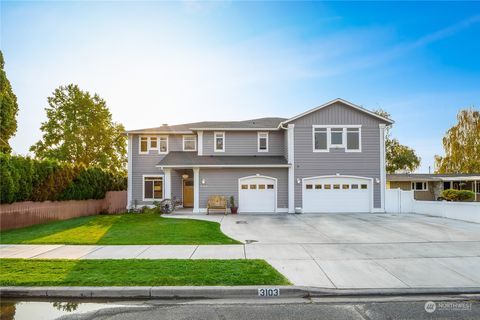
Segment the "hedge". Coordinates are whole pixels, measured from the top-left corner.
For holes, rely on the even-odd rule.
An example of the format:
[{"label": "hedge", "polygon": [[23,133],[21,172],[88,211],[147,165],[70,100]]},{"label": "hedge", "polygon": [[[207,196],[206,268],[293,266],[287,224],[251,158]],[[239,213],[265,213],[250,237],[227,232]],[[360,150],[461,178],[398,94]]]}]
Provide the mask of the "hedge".
[{"label": "hedge", "polygon": [[467,190],[447,189],[443,191],[441,196],[445,199],[451,201],[460,201],[471,200],[475,197],[475,193],[469,190]]},{"label": "hedge", "polygon": [[82,165],[77,165],[49,160],[36,160],[28,157],[7,155],[0,152],[0,203],[10,203],[22,201],[69,200],[102,199],[107,191],[111,191],[126,190],[127,182],[125,173],[115,173],[96,167],[86,167]]}]

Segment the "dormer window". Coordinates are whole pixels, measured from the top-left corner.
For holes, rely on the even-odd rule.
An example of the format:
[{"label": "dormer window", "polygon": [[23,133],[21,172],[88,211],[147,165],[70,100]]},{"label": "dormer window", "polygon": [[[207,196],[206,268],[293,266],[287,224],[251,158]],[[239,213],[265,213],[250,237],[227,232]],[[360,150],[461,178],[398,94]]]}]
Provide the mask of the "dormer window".
[{"label": "dormer window", "polygon": [[183,151],[195,151],[197,150],[196,141],[196,136],[192,135],[187,135],[189,136],[183,136]]},{"label": "dormer window", "polygon": [[258,152],[268,152],[268,132],[258,132],[257,137],[257,144]]},{"label": "dormer window", "polygon": [[225,133],[223,132],[214,132],[214,151],[217,152],[224,152],[225,150]]}]

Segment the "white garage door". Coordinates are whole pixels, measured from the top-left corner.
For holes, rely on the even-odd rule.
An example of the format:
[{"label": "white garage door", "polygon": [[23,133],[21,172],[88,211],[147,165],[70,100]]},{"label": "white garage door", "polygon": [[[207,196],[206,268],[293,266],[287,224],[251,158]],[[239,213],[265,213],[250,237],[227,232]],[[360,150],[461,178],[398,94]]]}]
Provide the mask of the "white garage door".
[{"label": "white garage door", "polygon": [[316,177],[303,179],[303,212],[309,213],[322,212],[370,212],[372,199],[372,180],[367,178],[342,176],[330,176],[328,177]]},{"label": "white garage door", "polygon": [[260,176],[250,176],[250,177],[239,178],[239,212],[264,213],[266,212],[271,213],[275,212],[276,204],[276,192],[277,186],[275,178]]}]

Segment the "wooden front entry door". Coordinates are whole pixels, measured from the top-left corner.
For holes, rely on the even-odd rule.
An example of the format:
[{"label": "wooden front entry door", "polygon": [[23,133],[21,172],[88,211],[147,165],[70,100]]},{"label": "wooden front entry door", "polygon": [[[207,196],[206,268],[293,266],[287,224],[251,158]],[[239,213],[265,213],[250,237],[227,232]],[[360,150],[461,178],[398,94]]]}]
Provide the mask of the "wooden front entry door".
[{"label": "wooden front entry door", "polygon": [[193,189],[193,180],[184,180],[183,183],[183,207],[193,207],[194,192]]}]

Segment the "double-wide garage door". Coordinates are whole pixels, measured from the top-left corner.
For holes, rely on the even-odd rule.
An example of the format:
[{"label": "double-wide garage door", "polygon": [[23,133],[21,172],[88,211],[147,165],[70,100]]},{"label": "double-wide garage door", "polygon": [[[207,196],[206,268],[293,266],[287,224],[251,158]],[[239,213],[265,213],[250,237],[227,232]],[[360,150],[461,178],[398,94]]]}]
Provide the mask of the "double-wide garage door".
[{"label": "double-wide garage door", "polygon": [[263,213],[271,213],[275,212],[276,204],[276,192],[277,186],[276,179],[274,178],[262,176],[243,177],[239,179],[239,212]]},{"label": "double-wide garage door", "polygon": [[315,177],[303,179],[302,189],[303,201],[303,212],[307,213],[326,212],[370,212],[372,201],[372,180],[368,178],[340,176],[330,176],[328,177]]}]

